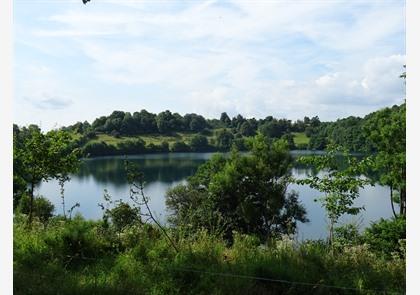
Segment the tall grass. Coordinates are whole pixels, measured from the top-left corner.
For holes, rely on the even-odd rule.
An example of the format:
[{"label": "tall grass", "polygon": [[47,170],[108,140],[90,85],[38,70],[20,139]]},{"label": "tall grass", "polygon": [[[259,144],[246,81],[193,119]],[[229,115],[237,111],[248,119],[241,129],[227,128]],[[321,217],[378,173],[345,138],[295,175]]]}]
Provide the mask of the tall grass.
[{"label": "tall grass", "polygon": [[[385,258],[374,254],[364,245],[343,247],[339,252],[331,253],[323,241],[310,241],[299,244],[287,238],[272,240],[262,246],[257,238],[247,235],[235,234],[233,246],[227,246],[222,239],[205,231],[199,231],[192,235],[186,236],[177,231],[172,230],[171,234],[178,246],[180,252],[175,251],[161,233],[154,227],[148,224],[131,226],[119,231],[104,227],[100,221],[87,221],[79,216],[70,221],[64,221],[57,218],[53,219],[47,224],[37,223],[30,229],[25,226],[25,222],[16,218],[14,225],[14,294],[197,294],[375,294],[382,290],[404,294],[405,282],[405,259],[400,257]],[[253,279],[249,277],[269,278],[275,281]],[[323,286],[328,285],[355,289],[342,289]]]}]

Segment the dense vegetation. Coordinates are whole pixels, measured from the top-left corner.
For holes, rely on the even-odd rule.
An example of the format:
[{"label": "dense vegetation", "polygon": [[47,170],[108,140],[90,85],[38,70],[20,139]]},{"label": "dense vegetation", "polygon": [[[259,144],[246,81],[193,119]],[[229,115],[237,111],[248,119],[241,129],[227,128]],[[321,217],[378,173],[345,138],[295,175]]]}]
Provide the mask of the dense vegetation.
[{"label": "dense vegetation", "polygon": [[[202,231],[186,236],[180,227],[170,233],[179,248],[177,253],[158,228],[145,224],[126,225],[121,231],[117,226],[105,227],[102,221],[87,221],[80,217],[65,222],[59,218],[53,218],[47,224],[37,223],[29,231],[24,220],[15,219],[14,232],[14,294],[203,294],[401,294],[405,293],[405,267],[404,244],[397,248],[392,238],[380,243],[381,230],[374,230],[366,234],[354,236],[350,241],[344,233],[340,250],[333,253],[324,241],[309,241],[297,243],[287,238],[273,240],[262,246],[259,239],[253,236],[236,233],[230,246],[219,236]],[[384,243],[393,245],[392,252],[386,252],[390,248],[383,248]],[[402,232],[396,232],[393,227],[393,235],[401,236]],[[263,277],[268,280],[255,279]]]},{"label": "dense vegetation", "polygon": [[239,114],[231,119],[226,113],[222,113],[219,119],[206,119],[202,116],[193,113],[182,116],[177,113],[173,113],[167,110],[156,115],[145,110],[131,114],[130,112],[115,111],[108,116],[103,116],[96,119],[91,124],[87,121],[61,128],[61,130],[69,132],[73,138],[73,145],[80,148],[84,156],[122,155],[126,154],[164,152],[191,152],[228,151],[233,146],[240,150],[246,150],[246,138],[251,137],[259,133],[271,138],[282,138],[286,140],[290,149],[306,149],[309,141],[304,132],[308,128],[314,128],[320,124],[318,117],[311,118],[306,117],[302,120],[293,121],[285,119],[278,119],[268,116],[263,119],[245,118]]},{"label": "dense vegetation", "polygon": [[241,155],[234,149],[227,158],[217,155],[200,167],[195,175],[190,178],[187,184],[181,184],[167,192],[167,204],[174,214],[169,220],[176,226],[199,228],[204,228],[211,231],[216,228],[220,231],[227,240],[231,240],[235,231],[257,236],[260,240],[265,241],[271,237],[295,233],[297,221],[303,222],[307,221],[305,208],[299,203],[297,192],[287,192],[287,186],[291,182],[290,173],[290,165],[292,160],[287,150],[287,142],[280,140],[270,141],[270,139],[260,134],[248,142],[251,152],[247,155]]},{"label": "dense vegetation", "polygon": [[[398,106],[395,105],[390,108],[386,108],[369,114],[362,118],[352,116],[332,122],[321,122],[316,128],[309,128],[305,130],[306,135],[310,138],[308,148],[316,150],[324,150],[328,144],[335,144],[346,148],[353,152],[357,152],[370,153],[378,151],[376,140],[370,135],[376,128],[376,124],[391,126],[399,128],[399,131],[405,130],[405,103]],[[405,131],[400,133],[400,137],[405,134]]]},{"label": "dense vegetation", "polygon": [[[14,288],[16,294],[306,294],[376,294],[385,292],[403,294],[405,287],[405,104],[376,111],[353,124],[338,121],[327,128],[316,118],[303,120],[298,129],[284,120],[253,121],[238,116],[231,119],[224,113],[219,120],[207,120],[191,115],[187,125],[184,117],[165,112],[157,115],[141,112],[127,120],[135,125],[124,124],[120,114],[89,124],[44,133],[36,126],[22,127],[14,126]],[[167,191],[167,205],[172,211],[169,225],[163,226],[154,219],[143,191],[144,181],[140,169],[127,164],[130,204],[104,194],[103,220],[89,221],[80,216],[72,217],[72,212],[79,204],[65,207],[64,184],[78,167],[79,157],[88,154],[133,153],[157,151],[196,151],[214,150],[231,151],[225,156],[217,155],[201,166],[187,182]],[[338,228],[336,221],[342,214],[356,214],[364,208],[352,205],[361,187],[377,181],[390,187],[390,200],[395,216],[389,220],[379,220],[361,233],[352,223]],[[292,182],[308,184],[319,191],[318,199],[326,210],[330,223],[330,235],[327,240],[298,242],[293,239],[297,222],[307,222],[306,209],[300,204],[298,194],[286,188]],[[302,135],[303,127],[311,136],[311,142],[324,130],[334,129],[325,133],[326,155],[298,159],[302,165],[310,165],[322,174],[308,175],[306,179],[294,180],[290,174],[291,158],[289,152],[297,132]],[[353,134],[336,146],[334,128],[348,124],[361,132],[364,147],[369,146],[374,153],[363,155],[363,160],[350,155],[348,144],[354,139]],[[34,185],[55,178],[61,184],[62,214],[53,217],[54,206],[43,197],[34,195]],[[178,140],[146,143],[145,138],[151,139],[156,133],[167,138],[177,138],[182,131],[188,142]],[[132,126],[153,126],[147,136]],[[101,143],[97,138],[106,136],[115,140],[114,144]],[[344,166],[335,160],[338,153],[345,156]],[[398,203],[400,211],[395,212],[394,203]],[[175,127],[183,120],[183,127]],[[250,151],[244,155],[239,150]]]},{"label": "dense vegetation", "polygon": [[[87,121],[61,128],[62,131],[66,131],[72,139],[72,145],[79,148],[84,156],[124,155],[129,154],[169,152],[194,152],[227,151],[233,146],[240,150],[246,150],[246,139],[260,133],[270,138],[283,139],[287,142],[289,149],[299,149],[324,150],[330,144],[340,145],[352,152],[372,153],[378,150],[370,133],[374,128],[381,113],[383,117],[390,118],[402,128],[406,128],[402,121],[405,114],[405,104],[381,110],[367,115],[363,118],[351,116],[332,122],[321,122],[317,116],[312,118],[306,117],[302,120],[293,121],[285,119],[277,119],[269,115],[265,119],[245,118],[239,114],[231,119],[226,113],[222,113],[219,119],[207,119],[200,115],[194,114],[181,115],[167,110],[158,114],[151,113],[144,110],[134,113],[119,111],[115,111],[108,116],[103,116],[96,119],[91,124]],[[387,118],[385,123],[391,123]],[[14,129],[21,129],[15,125]]]}]

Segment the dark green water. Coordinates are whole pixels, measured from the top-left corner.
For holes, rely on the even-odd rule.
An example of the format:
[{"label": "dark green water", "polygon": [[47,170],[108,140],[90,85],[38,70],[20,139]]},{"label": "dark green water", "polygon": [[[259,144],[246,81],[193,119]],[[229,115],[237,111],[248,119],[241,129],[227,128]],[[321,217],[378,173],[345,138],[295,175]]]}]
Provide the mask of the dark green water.
[{"label": "dark green water", "polygon": [[[80,212],[85,218],[100,219],[102,212],[97,204],[103,202],[104,188],[115,199],[128,200],[129,189],[126,179],[124,167],[124,157],[114,156],[100,158],[88,159],[84,160],[78,173],[72,176],[71,180],[65,186],[65,195],[67,209],[77,202],[81,204],[76,212]],[[199,165],[203,163],[211,157],[212,153],[169,153],[167,154],[156,154],[129,156],[128,159],[138,165],[144,173],[146,183],[145,192],[150,198],[150,206],[160,220],[164,222],[168,213],[165,207],[165,193],[167,189],[185,181],[188,176],[194,174]],[[347,216],[343,218],[342,222],[354,221],[360,224],[361,228],[382,217],[386,218],[392,215],[387,188],[377,185],[373,187],[369,186],[361,190],[357,205],[364,205],[366,210],[357,216]],[[326,228],[327,222],[324,209],[313,199],[321,195],[316,191],[306,186],[290,185],[289,189],[299,192],[300,199],[306,208],[310,222],[306,224],[299,224],[298,231],[298,239],[315,238],[325,238],[327,232]],[[59,186],[56,180],[41,184],[37,192],[51,200],[55,206],[57,213],[61,213],[62,209]],[[291,173],[296,177],[305,177],[309,172],[307,168],[294,167]],[[306,152],[293,152],[299,155]]]}]

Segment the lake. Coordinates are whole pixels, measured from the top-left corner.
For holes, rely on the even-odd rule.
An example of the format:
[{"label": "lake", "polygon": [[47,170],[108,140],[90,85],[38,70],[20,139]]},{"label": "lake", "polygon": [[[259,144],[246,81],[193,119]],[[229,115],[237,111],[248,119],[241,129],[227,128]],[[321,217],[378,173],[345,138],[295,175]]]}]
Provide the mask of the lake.
[{"label": "lake", "polygon": [[[110,156],[83,160],[79,172],[71,176],[71,180],[65,184],[65,190],[66,210],[77,202],[80,203],[80,207],[75,209],[74,213],[79,212],[86,218],[99,220],[102,216],[102,211],[97,204],[103,202],[104,188],[111,195],[113,200],[121,199],[129,201],[129,187],[126,181],[123,156]],[[211,157],[214,153],[168,153],[166,154],[151,154],[130,156],[126,158],[139,166],[145,175],[146,184],[145,189],[146,195],[150,197],[150,207],[160,221],[165,222],[168,213],[165,206],[165,193],[168,189],[186,181],[187,177],[193,175],[199,166]],[[373,221],[383,218],[390,218],[392,214],[389,198],[389,188],[382,186],[377,185],[364,187],[360,192],[360,196],[354,203],[359,206],[365,205],[365,210],[356,216],[345,216],[339,221],[343,222],[355,222],[360,225],[361,229],[367,226]],[[299,198],[307,210],[307,216],[311,222],[305,224],[299,223],[298,228],[298,239],[318,239],[327,237],[327,220],[324,209],[314,199],[321,196],[319,192],[307,186],[291,184],[288,189],[298,191]],[[62,210],[60,188],[57,181],[53,180],[41,184],[37,189],[36,193],[45,196],[55,205],[56,213],[60,214]],[[301,178],[306,176],[310,172],[308,168],[293,167],[292,172],[293,176]],[[306,151],[293,151],[293,155],[311,154]]]}]

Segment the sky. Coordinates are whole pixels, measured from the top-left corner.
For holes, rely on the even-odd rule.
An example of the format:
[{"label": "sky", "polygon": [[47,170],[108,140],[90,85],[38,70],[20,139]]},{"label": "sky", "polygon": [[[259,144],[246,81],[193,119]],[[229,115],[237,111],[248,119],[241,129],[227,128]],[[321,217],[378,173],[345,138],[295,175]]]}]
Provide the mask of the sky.
[{"label": "sky", "polygon": [[14,122],[20,125],[39,124],[44,131],[86,120],[90,122],[115,110],[134,112],[143,109],[156,113],[166,110],[183,114],[195,112],[209,118],[219,118],[221,112],[227,112],[231,117],[239,113],[246,117],[264,118],[269,115],[294,120],[318,115],[323,122],[352,115],[363,116],[380,108],[402,103],[405,96],[405,84],[399,77],[405,63],[405,0],[361,0],[225,1],[92,0],[85,5],[79,0],[14,0]]}]

